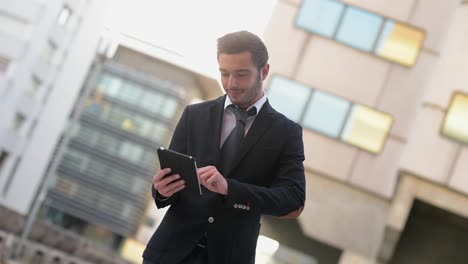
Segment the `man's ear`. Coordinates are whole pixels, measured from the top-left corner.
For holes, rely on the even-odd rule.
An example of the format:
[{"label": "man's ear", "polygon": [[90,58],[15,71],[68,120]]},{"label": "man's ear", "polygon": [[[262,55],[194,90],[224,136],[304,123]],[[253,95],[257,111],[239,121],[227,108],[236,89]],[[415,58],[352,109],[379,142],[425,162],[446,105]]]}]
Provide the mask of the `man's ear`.
[{"label": "man's ear", "polygon": [[268,75],[270,66],[267,62],[262,68],[261,71],[262,76],[262,80],[265,80]]}]

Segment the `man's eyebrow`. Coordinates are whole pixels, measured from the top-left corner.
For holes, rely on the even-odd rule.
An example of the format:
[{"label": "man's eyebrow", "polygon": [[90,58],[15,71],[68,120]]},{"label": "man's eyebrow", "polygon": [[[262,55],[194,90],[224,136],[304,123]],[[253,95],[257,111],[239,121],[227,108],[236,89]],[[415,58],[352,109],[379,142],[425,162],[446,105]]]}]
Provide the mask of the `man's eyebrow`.
[{"label": "man's eyebrow", "polygon": [[[239,73],[243,73],[250,72],[250,70],[248,69],[240,69],[233,72]],[[221,68],[219,68],[219,71],[222,72],[229,72],[228,70]]]}]

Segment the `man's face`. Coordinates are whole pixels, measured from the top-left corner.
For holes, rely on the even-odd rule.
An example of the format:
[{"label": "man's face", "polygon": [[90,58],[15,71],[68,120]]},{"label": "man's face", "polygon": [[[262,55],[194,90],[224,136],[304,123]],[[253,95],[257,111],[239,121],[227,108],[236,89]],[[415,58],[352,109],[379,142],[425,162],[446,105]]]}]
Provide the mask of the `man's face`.
[{"label": "man's face", "polygon": [[263,96],[262,84],[268,73],[269,69],[269,65],[267,64],[259,71],[252,61],[251,52],[244,52],[233,54],[220,54],[218,58],[219,68],[221,75],[221,79],[224,90],[234,104],[238,105],[243,108],[246,108],[250,106]]}]

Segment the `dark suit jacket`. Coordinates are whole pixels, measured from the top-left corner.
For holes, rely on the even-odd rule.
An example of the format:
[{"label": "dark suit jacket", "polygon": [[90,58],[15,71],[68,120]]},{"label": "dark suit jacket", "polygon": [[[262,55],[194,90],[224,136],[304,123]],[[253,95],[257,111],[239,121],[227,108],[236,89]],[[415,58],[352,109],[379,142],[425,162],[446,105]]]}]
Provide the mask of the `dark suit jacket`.
[{"label": "dark suit jacket", "polygon": [[[305,179],[303,163],[304,157],[301,127],[273,109],[267,101],[259,112],[243,142],[241,150],[231,171],[223,173],[228,183],[228,193],[226,197],[209,191],[203,187],[203,196],[182,190],[163,202],[157,198],[153,187],[153,195],[158,208],[171,205],[160,225],[150,240],[143,255],[145,259],[152,260],[156,263],[177,263],[192,250],[205,231],[208,235],[208,247],[209,263],[222,264],[226,263],[241,264],[254,262],[256,245],[260,227],[260,218],[262,214],[281,216],[295,210],[304,205],[305,197]],[[176,128],[169,148],[196,157],[198,167],[213,165],[218,167],[220,155],[220,138],[225,95],[215,100],[187,106]]]}]

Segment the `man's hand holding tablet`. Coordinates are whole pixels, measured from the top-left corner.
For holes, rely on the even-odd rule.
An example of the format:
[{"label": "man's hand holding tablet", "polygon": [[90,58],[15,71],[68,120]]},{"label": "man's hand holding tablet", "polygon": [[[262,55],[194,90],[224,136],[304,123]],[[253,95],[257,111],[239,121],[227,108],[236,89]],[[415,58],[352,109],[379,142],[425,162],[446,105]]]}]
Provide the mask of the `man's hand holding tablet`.
[{"label": "man's hand holding tablet", "polygon": [[185,188],[188,192],[195,192],[201,195],[202,193],[197,173],[196,161],[193,157],[174,151],[160,147],[157,151],[159,159],[161,170],[153,177],[154,187],[162,197],[170,197],[175,193]]}]

